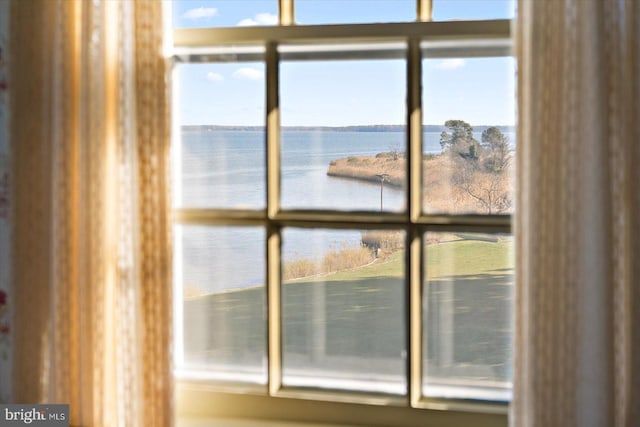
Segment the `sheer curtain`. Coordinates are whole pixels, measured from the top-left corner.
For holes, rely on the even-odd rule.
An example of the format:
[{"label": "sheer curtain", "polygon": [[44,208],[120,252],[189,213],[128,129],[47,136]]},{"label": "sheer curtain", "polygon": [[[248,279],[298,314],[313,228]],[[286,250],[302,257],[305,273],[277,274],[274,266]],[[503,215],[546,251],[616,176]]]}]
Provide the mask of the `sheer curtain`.
[{"label": "sheer curtain", "polygon": [[14,401],[21,403],[70,403],[71,425],[96,426],[159,426],[172,424],[172,406],[170,336],[171,265],[168,184],[168,140],[166,62],[162,54],[162,6],[160,1],[66,0],[12,1],[10,39],[12,55],[11,142],[13,181],[13,283],[15,295]]},{"label": "sheer curtain", "polygon": [[518,237],[518,292],[516,312],[516,357],[512,426],[600,426],[632,427],[640,424],[640,2],[633,0],[520,0],[518,14],[519,96],[518,213],[516,229]]}]

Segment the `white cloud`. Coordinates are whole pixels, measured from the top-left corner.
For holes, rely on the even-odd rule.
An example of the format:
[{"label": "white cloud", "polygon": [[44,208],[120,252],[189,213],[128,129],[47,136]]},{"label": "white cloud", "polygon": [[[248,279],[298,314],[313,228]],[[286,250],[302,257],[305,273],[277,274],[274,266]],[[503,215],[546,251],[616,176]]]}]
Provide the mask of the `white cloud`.
[{"label": "white cloud", "polygon": [[258,13],[252,18],[247,18],[240,21],[237,25],[240,26],[246,26],[267,25],[278,25],[278,16],[274,14],[266,13]]},{"label": "white cloud", "polygon": [[237,79],[246,80],[258,80],[263,79],[264,75],[263,71],[253,68],[248,67],[244,67],[237,70],[232,74],[233,78]]},{"label": "white cloud", "polygon": [[211,81],[212,82],[217,82],[222,81],[225,79],[224,78],[221,74],[213,72],[208,72],[206,76],[207,80]]},{"label": "white cloud", "polygon": [[452,70],[464,67],[465,65],[465,60],[463,59],[457,58],[453,58],[451,59],[446,59],[437,64],[437,68],[444,70]]},{"label": "white cloud", "polygon": [[182,16],[184,18],[193,20],[209,18],[218,15],[218,11],[216,8],[212,8],[198,7],[200,8],[195,8],[187,10]]}]

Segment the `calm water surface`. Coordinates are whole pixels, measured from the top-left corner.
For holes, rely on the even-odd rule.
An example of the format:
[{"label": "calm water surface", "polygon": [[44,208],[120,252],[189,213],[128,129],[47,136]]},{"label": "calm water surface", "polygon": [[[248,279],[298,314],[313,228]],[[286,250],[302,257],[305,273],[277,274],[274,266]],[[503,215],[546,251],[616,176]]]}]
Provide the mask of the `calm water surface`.
[{"label": "calm water surface", "polygon": [[[405,137],[404,132],[329,132],[285,131],[282,136],[281,175],[281,201],[283,209],[323,209],[380,211],[380,185],[326,176],[327,168],[332,160],[353,156],[373,156],[381,152],[404,151]],[[179,149],[174,151],[174,200],[176,207],[195,208],[236,208],[261,209],[266,207],[265,165],[265,133],[256,131],[183,131]],[[176,262],[177,277],[182,277],[184,285],[209,292],[264,284],[265,235],[260,228],[228,227],[177,226],[176,231],[176,253],[184,256]],[[302,257],[317,258],[330,249],[346,245],[357,245],[360,240],[360,230],[316,230],[286,229],[283,235],[283,259]],[[385,211],[402,211],[404,207],[404,190],[387,187],[383,188],[383,206]],[[440,153],[440,132],[424,132],[424,153]],[[480,140],[480,133],[474,136]]]}]

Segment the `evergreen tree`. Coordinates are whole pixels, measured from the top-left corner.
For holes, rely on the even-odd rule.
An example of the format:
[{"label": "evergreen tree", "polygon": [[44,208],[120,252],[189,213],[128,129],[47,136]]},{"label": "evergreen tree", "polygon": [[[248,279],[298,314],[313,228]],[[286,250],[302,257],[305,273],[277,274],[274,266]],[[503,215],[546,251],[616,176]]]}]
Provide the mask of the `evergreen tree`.
[{"label": "evergreen tree", "polygon": [[478,158],[478,141],[474,139],[472,126],[463,120],[446,120],[445,125],[451,132],[444,131],[441,133],[440,142],[443,152],[449,150],[465,157]]},{"label": "evergreen tree", "polygon": [[503,171],[509,160],[509,153],[508,138],[496,127],[488,127],[482,134],[481,139],[483,144],[490,154],[486,161],[486,168],[491,171],[498,173]]}]

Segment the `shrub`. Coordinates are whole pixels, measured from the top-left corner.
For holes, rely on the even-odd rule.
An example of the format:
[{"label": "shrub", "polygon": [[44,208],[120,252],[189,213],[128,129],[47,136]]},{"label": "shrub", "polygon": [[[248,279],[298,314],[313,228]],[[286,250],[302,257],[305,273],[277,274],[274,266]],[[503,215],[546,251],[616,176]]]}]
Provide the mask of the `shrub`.
[{"label": "shrub", "polygon": [[282,279],[285,281],[323,274],[327,274],[363,266],[372,262],[375,258],[372,250],[364,246],[352,247],[343,245],[339,248],[334,248],[324,256],[321,260],[317,261],[307,258],[297,258],[283,263],[282,272]]},{"label": "shrub", "polygon": [[389,231],[376,230],[370,231],[363,232],[361,238],[363,245],[377,250],[378,248],[392,251],[404,248],[405,242],[404,233],[399,231]]},{"label": "shrub", "polygon": [[362,266],[371,262],[374,258],[372,251],[365,247],[361,246],[354,248],[344,247],[330,252],[325,255],[322,261],[322,273],[330,273]]},{"label": "shrub", "polygon": [[317,263],[307,258],[300,258],[285,262],[282,269],[282,280],[290,280],[298,278],[316,275],[320,273]]}]

